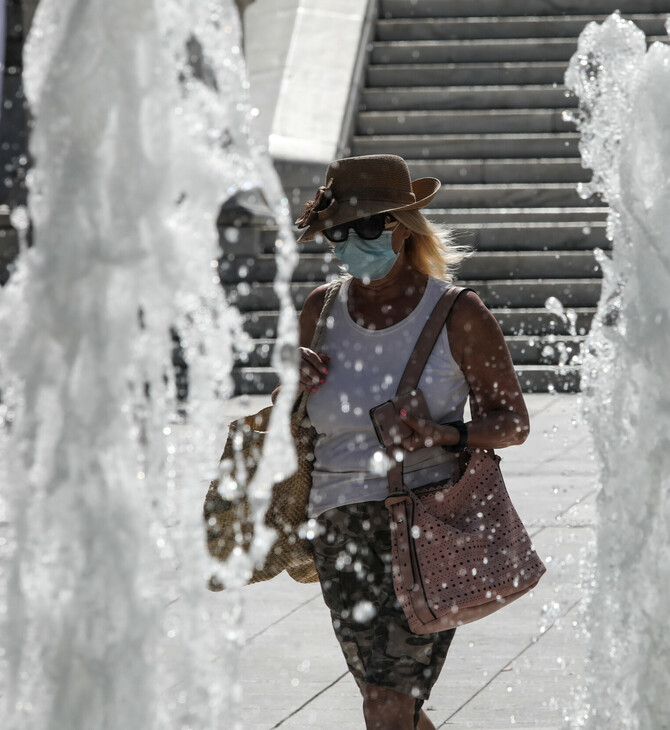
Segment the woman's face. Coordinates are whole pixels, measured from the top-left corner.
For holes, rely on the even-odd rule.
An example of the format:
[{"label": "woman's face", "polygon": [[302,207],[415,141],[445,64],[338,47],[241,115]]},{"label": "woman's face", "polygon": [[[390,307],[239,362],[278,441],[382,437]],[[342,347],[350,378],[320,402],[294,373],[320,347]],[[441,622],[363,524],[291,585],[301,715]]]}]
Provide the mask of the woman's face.
[{"label": "woman's face", "polygon": [[370,282],[385,278],[397,261],[404,241],[409,233],[408,229],[397,222],[391,215],[377,214],[377,215],[338,225],[324,231],[324,237],[331,247],[335,255],[353,277]]}]

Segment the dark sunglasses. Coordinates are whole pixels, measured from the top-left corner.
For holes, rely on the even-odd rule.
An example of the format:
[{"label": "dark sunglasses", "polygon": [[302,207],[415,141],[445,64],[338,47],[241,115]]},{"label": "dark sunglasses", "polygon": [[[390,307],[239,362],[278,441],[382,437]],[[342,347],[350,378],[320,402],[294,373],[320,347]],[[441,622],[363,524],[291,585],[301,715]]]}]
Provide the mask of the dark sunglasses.
[{"label": "dark sunglasses", "polygon": [[338,243],[347,240],[351,227],[362,238],[366,240],[374,240],[380,237],[386,227],[386,225],[394,220],[389,214],[376,214],[351,221],[323,230],[322,233],[328,240],[334,243]]}]

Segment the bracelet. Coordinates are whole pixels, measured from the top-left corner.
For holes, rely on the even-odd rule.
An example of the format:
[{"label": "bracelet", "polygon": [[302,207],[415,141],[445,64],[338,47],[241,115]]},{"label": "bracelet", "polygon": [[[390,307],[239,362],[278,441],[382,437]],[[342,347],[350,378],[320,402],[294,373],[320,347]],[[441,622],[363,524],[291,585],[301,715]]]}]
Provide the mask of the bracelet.
[{"label": "bracelet", "polygon": [[452,453],[457,453],[462,451],[466,447],[468,438],[468,432],[467,428],[462,420],[446,423],[445,425],[453,426],[458,430],[460,435],[458,443],[454,445],[446,445],[442,444],[441,447],[446,451]]}]

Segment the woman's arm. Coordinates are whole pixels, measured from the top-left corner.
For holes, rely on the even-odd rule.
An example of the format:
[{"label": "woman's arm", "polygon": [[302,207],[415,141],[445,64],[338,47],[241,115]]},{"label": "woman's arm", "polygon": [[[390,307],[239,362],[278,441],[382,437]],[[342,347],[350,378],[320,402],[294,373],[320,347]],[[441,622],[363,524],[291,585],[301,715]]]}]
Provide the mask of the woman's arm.
[{"label": "woman's arm", "polygon": [[468,426],[468,444],[473,447],[498,448],[524,443],[530,431],[529,416],[511,357],[500,326],[492,314],[475,293],[469,291],[463,293],[456,302],[448,328],[450,343],[454,342],[456,352],[452,351],[470,386],[472,419]]},{"label": "woman's arm", "polygon": [[[328,372],[327,366],[328,356],[322,353],[314,353],[310,347],[323,306],[328,286],[324,284],[311,292],[306,299],[298,319],[299,329],[299,351],[300,357],[299,390],[316,390],[324,382]],[[282,386],[278,386],[273,392],[271,398],[274,404]]]},{"label": "woman's arm", "polygon": [[[468,446],[476,448],[500,448],[523,443],[530,432],[529,418],[519,382],[501,329],[493,315],[474,292],[467,291],[461,294],[454,305],[448,324],[448,335],[452,354],[459,365],[470,387],[472,419],[466,426],[468,434]],[[416,431],[403,445],[407,448],[414,449],[430,444],[456,445],[460,435],[456,428],[419,420],[407,415],[404,420]]]}]

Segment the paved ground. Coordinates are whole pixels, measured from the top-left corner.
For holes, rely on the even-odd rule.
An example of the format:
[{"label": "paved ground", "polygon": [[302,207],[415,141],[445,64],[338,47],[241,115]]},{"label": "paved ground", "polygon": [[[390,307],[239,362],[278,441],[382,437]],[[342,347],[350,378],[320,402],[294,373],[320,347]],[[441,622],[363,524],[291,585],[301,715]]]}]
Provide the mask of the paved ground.
[{"label": "paved ground", "polygon": [[[587,427],[578,420],[578,396],[532,395],[527,398],[531,416],[532,433],[524,446],[504,450],[502,468],[511,495],[549,570],[536,590],[510,607],[458,630],[441,676],[425,708],[438,728],[482,730],[525,727],[548,730],[562,728],[563,718],[575,710],[575,695],[583,679],[587,649],[582,635],[583,581],[588,573],[594,533],[596,467],[590,456]],[[245,730],[363,729],[360,695],[345,666],[317,585],[303,586],[282,578],[244,589],[246,644],[242,666],[242,678]],[[248,403],[231,402],[231,414],[251,411]],[[265,402],[255,398],[251,408]]]}]

